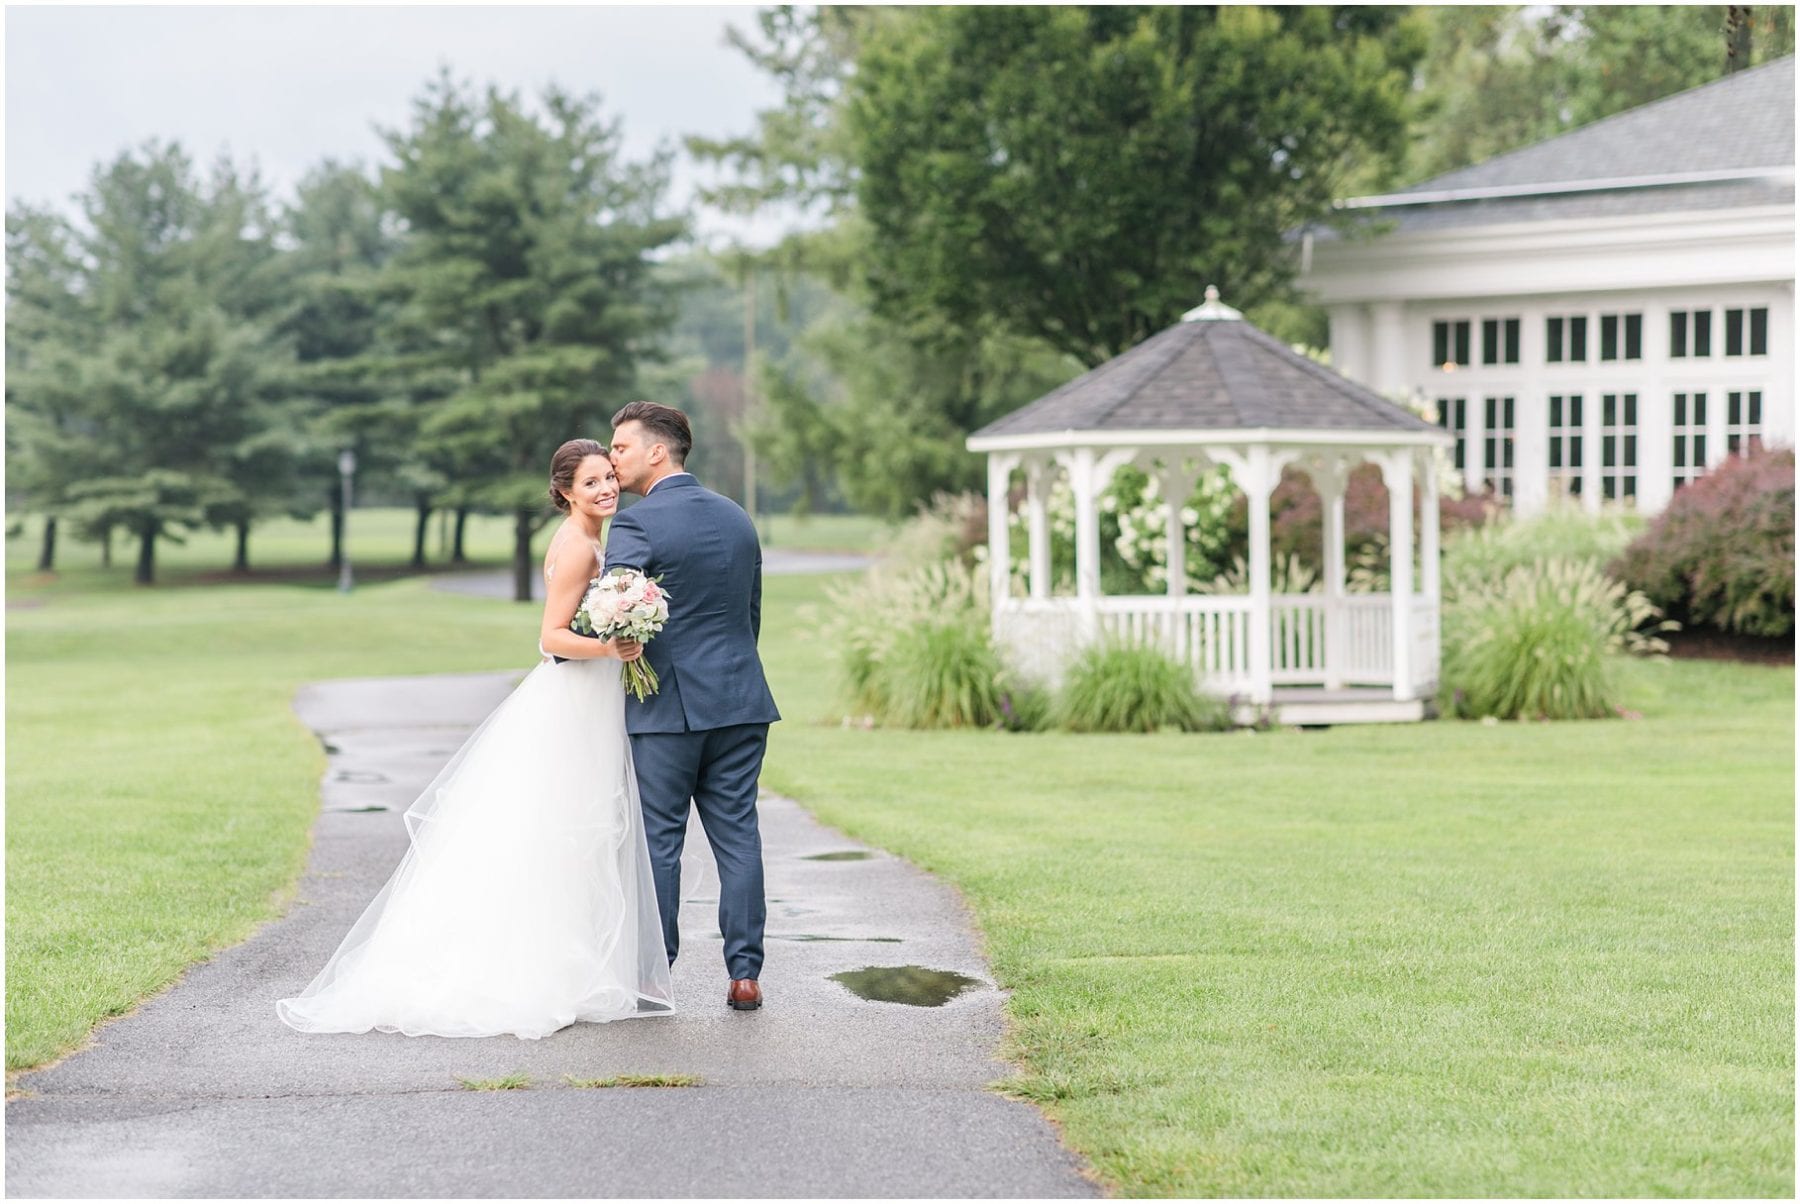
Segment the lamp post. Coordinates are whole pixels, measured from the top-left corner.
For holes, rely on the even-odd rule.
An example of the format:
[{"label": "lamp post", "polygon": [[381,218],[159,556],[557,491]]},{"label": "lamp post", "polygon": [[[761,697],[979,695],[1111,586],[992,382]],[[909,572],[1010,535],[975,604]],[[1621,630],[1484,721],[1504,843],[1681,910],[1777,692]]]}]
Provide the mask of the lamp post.
[{"label": "lamp post", "polygon": [[338,587],[340,593],[350,593],[353,581],[348,542],[348,518],[352,503],[352,480],[356,467],[356,456],[352,449],[344,449],[338,458],[342,494],[341,498],[344,521],[344,530]]}]

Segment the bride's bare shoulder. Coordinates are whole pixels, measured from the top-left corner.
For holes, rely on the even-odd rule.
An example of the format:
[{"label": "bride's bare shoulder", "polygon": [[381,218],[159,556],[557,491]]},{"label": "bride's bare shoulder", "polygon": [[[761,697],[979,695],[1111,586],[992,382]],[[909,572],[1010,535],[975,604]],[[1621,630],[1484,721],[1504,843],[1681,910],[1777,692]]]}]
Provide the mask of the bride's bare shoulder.
[{"label": "bride's bare shoulder", "polygon": [[543,570],[547,578],[551,575],[559,556],[571,540],[570,530],[573,525],[572,519],[565,518],[552,535],[544,555]]}]

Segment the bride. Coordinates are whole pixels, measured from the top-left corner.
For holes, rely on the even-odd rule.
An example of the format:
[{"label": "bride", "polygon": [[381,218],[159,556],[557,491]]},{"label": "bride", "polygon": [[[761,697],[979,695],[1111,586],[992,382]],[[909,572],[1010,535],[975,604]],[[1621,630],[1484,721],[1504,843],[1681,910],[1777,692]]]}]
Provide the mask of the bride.
[{"label": "bride", "polygon": [[578,637],[568,626],[591,578],[599,573],[602,523],[616,511],[619,487],[605,447],[592,439],[564,443],[551,459],[550,498],[567,516],[550,542],[544,565],[547,595],[539,647],[545,658],[487,718],[404,815],[411,845],[395,872],[312,983],[299,996],[276,1004],[281,1020],[305,1033],[384,1031],[415,1035],[542,1037],[570,1024],[672,1012],[670,979],[625,723],[620,662],[642,655],[641,644]]}]

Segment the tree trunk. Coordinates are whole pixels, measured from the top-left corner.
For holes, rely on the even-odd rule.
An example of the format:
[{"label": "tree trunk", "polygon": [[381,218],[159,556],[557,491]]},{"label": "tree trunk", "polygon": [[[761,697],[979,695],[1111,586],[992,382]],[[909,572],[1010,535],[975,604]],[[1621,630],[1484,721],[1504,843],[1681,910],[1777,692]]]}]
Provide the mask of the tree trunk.
[{"label": "tree trunk", "polygon": [[343,511],[341,489],[333,488],[330,492],[331,517],[330,524],[331,545],[328,566],[334,570],[341,567],[343,558],[343,546],[345,530],[345,516]]},{"label": "tree trunk", "polygon": [[233,566],[233,573],[248,573],[250,569],[248,554],[249,537],[251,524],[248,518],[239,520],[236,524],[236,549]]},{"label": "tree trunk", "polygon": [[112,552],[113,530],[111,526],[107,526],[101,529],[101,568],[111,568],[113,563]]},{"label": "tree trunk", "polygon": [[1726,56],[1724,72],[1727,76],[1751,65],[1753,23],[1751,6],[1727,5],[1726,10]]},{"label": "tree trunk", "polygon": [[466,522],[469,512],[467,508],[459,507],[456,511],[453,538],[451,560],[453,564],[464,564],[468,562],[465,553],[465,534]]},{"label": "tree trunk", "polygon": [[513,557],[514,581],[514,601],[532,602],[531,540],[534,533],[533,512],[529,509],[521,508],[516,512],[515,529],[515,541]]},{"label": "tree trunk", "polygon": [[53,515],[45,520],[41,549],[37,569],[42,572],[54,571],[55,550],[57,531],[57,519]]},{"label": "tree trunk", "polygon": [[134,579],[138,585],[149,585],[154,583],[155,544],[159,531],[159,524],[153,522],[146,525],[140,534],[140,546]]},{"label": "tree trunk", "polygon": [[423,569],[427,566],[426,553],[427,538],[432,508],[428,501],[420,500],[416,502],[416,519],[414,549],[411,564],[414,569]]}]

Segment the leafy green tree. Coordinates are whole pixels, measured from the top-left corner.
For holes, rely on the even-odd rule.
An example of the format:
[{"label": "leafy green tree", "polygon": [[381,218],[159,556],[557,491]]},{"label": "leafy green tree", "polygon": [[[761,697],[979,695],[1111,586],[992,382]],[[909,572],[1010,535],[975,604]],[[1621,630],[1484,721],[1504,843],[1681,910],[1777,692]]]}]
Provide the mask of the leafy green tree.
[{"label": "leafy green tree", "polygon": [[1395,10],[1363,7],[1132,8],[1018,7],[920,9],[911,21],[882,25],[864,42],[850,86],[848,119],[860,212],[871,228],[866,263],[876,314],[903,321],[925,314],[963,328],[991,322],[1017,335],[1039,338],[1091,367],[1177,321],[1210,282],[1241,306],[1284,295],[1295,267],[1285,233],[1306,222],[1325,219],[1348,185],[1398,168],[1405,147],[1411,70],[1423,49],[1423,25]]},{"label": "leafy green tree", "polygon": [[[748,425],[766,477],[802,512],[840,506],[900,517],[937,491],[967,488],[979,476],[980,464],[960,446],[968,429],[1066,380],[1075,366],[1041,343],[984,329],[979,335],[929,319],[899,323],[871,316],[863,266],[869,234],[857,213],[846,98],[861,47],[879,30],[913,22],[920,9],[780,6],[760,11],[755,36],[734,31],[732,41],[783,88],[783,103],[758,114],[755,135],[723,142],[689,138],[689,150],[727,170],[725,183],[700,191],[703,199],[730,212],[761,215],[801,212],[825,224],[794,230],[763,252],[733,251],[727,273],[757,275],[758,353],[751,369],[760,411]],[[715,363],[742,364],[742,338],[720,322]]]},{"label": "leafy green tree", "polygon": [[846,305],[828,312],[799,336],[793,352],[779,361],[766,361],[758,377],[767,408],[757,431],[758,444],[776,478],[798,488],[801,509],[813,509],[836,491],[857,510],[894,519],[905,517],[934,493],[983,487],[982,464],[962,447],[967,433],[1055,388],[1079,372],[1079,365],[1039,340],[1020,337],[987,320],[974,327],[921,323],[902,329],[858,306]]},{"label": "leafy green tree", "polygon": [[[854,154],[842,102],[861,47],[876,28],[911,20],[912,10],[840,5],[806,6],[780,5],[758,10],[755,37],[731,26],[726,39],[783,88],[783,104],[758,113],[755,134],[727,139],[687,138],[687,148],[695,157],[726,169],[724,180],[698,190],[703,200],[730,213],[765,214],[775,205],[827,219],[854,207]],[[765,262],[783,261],[790,269],[800,266],[807,243],[804,236],[789,241]]]},{"label": "leafy green tree", "polygon": [[673,313],[651,273],[651,254],[684,234],[684,221],[661,212],[669,172],[666,153],[635,165],[620,158],[618,124],[601,120],[598,99],[547,89],[537,112],[493,88],[479,96],[441,75],[415,103],[411,127],[384,134],[396,163],[383,171],[383,189],[404,227],[406,239],[383,273],[397,306],[391,328],[394,354],[415,377],[454,380],[454,389],[430,405],[421,422],[418,454],[429,463],[446,464],[463,500],[513,515],[515,597],[531,598],[531,538],[547,519],[543,480],[549,453],[567,437],[606,434],[606,412],[627,397]]}]

